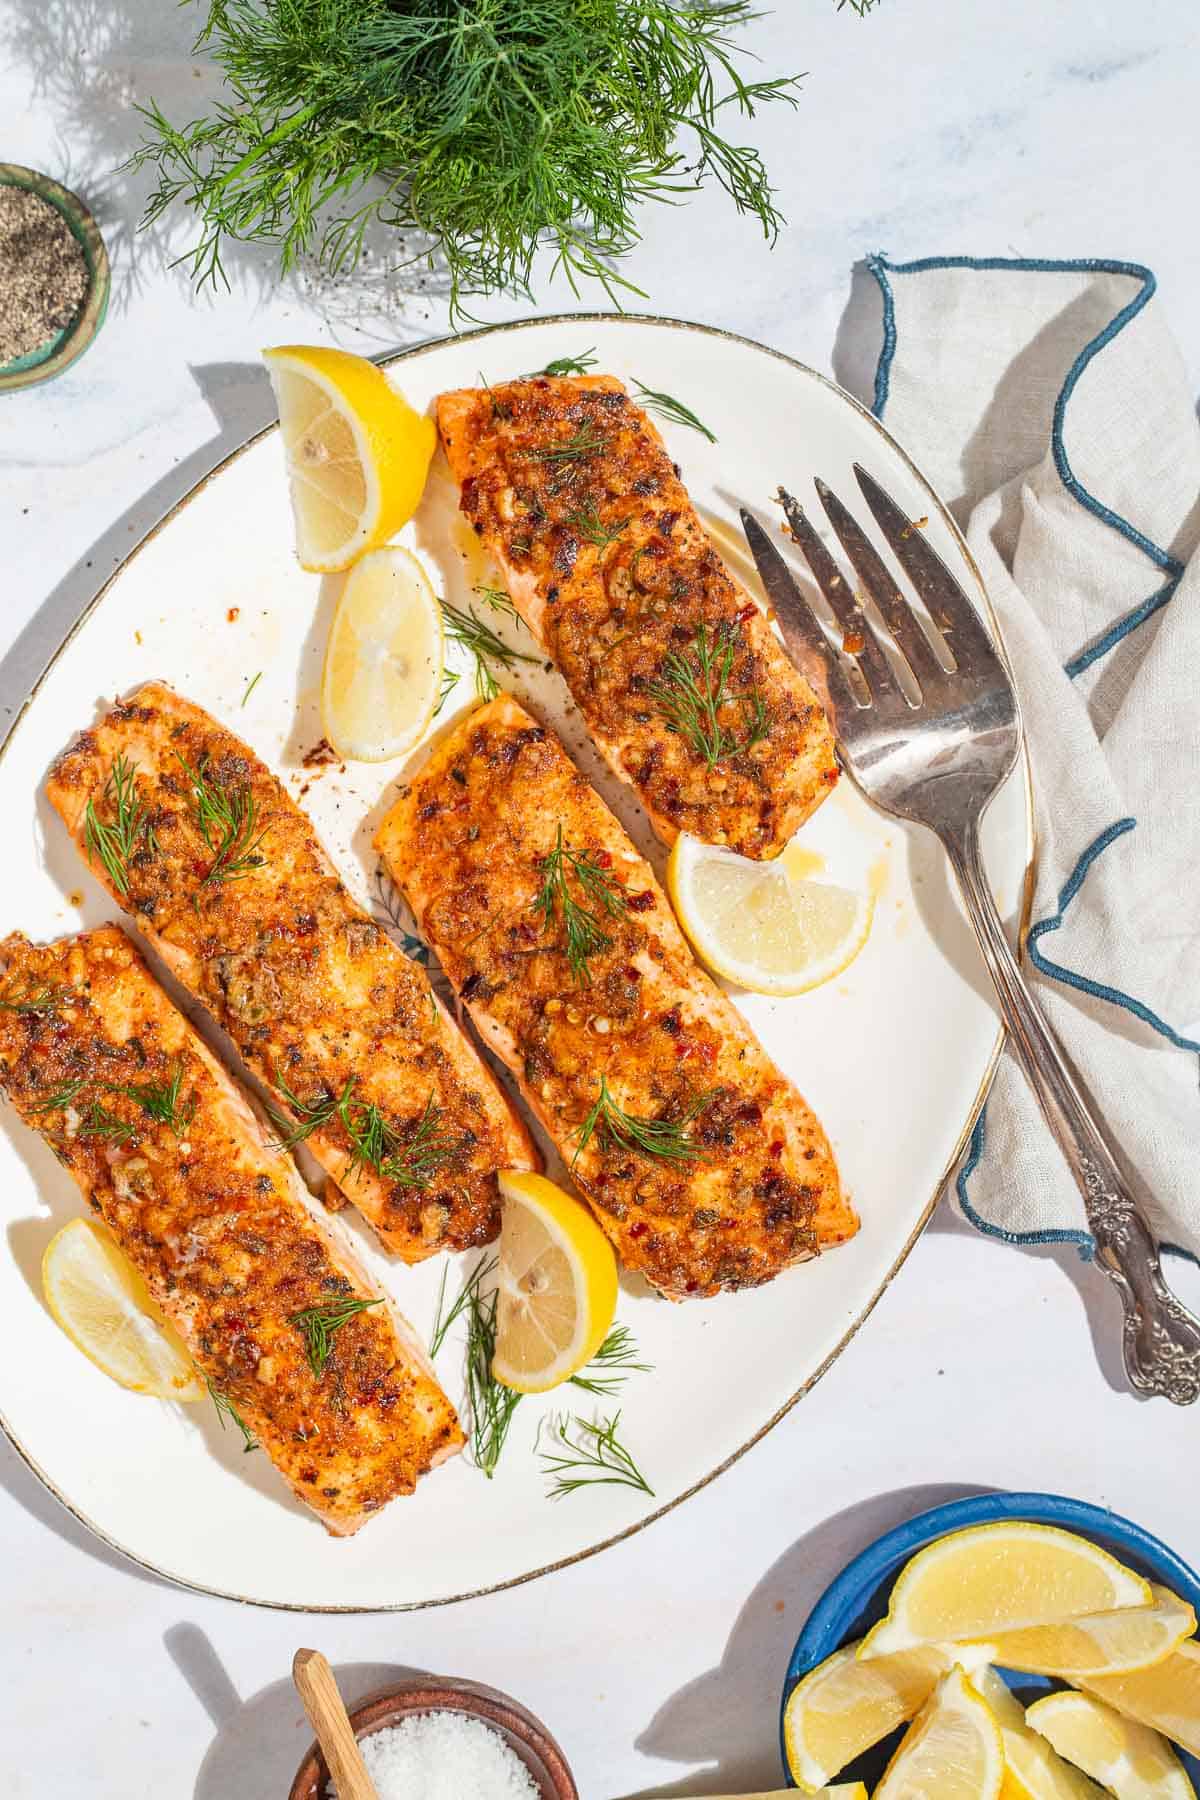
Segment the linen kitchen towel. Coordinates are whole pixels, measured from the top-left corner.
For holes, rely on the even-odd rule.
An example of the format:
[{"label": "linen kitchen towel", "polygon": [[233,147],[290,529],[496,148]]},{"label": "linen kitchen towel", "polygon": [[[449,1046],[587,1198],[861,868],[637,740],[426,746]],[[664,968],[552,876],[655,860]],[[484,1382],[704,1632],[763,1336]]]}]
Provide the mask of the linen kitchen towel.
[{"label": "linen kitchen towel", "polygon": [[[896,264],[880,254],[867,263],[883,294],[884,328],[873,406],[952,506],[982,572],[1014,666],[1032,767],[1036,823],[1036,880],[1024,967],[1042,1005],[1147,1190],[1156,1233],[1168,1244],[1200,1257],[1200,497],[1200,430],[1182,362],[1159,312],[1152,273],[1136,265],[1096,261],[1053,262],[946,257]],[[1091,1242],[1078,1192],[1018,1067],[1005,1055],[955,1184],[962,1212],[982,1230],[1015,1242]]]}]

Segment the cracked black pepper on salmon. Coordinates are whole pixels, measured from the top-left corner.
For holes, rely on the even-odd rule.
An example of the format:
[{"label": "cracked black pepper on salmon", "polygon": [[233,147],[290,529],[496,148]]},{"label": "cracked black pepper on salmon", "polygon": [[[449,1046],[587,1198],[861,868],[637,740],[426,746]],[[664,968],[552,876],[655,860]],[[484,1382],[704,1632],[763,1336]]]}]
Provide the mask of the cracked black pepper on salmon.
[{"label": "cracked black pepper on salmon", "polygon": [[498,1084],[437,999],[425,971],[399,950],[350,895],[302,811],[250,748],[206,713],[162,684],[148,682],[82,734],[54,765],[46,791],[95,873],[158,951],[176,978],[212,1012],[254,1074],[271,1091],[284,1142],[302,1140],[388,1248],[409,1262],[491,1241],[499,1227],[498,1169],[539,1167],[528,1132]]},{"label": "cracked black pepper on salmon", "polygon": [[761,607],[734,580],[702,524],[656,429],[613,376],[541,377],[443,394],[436,403],[441,437],[467,519],[502,568],[515,608],[564,678],[597,747],[615,773],[634,787],[660,837],[670,843],[681,830],[754,858],[774,858],[828,793],[838,776],[831,730],[816,697],[786,655]]},{"label": "cracked black pepper on salmon", "polygon": [[823,1130],[796,1089],[771,1062],[735,1007],[695,962],[650,867],[552,734],[507,695],[473,713],[439,744],[378,830],[377,848],[416,914],[422,932],[467,1007],[485,1043],[513,1070],[530,1107],[550,1134],[622,1261],[674,1300],[757,1284],[853,1235],[857,1226]]},{"label": "cracked black pepper on salmon", "polygon": [[[344,1246],[308,1210],[292,1160],[275,1150],[244,1096],[150,973],[122,929],[108,926],[42,947],[16,934],[0,943],[0,1081],[22,1119],[44,1137],[141,1276],[211,1387],[333,1535],[348,1535],[464,1443],[456,1416],[413,1333],[368,1283]],[[314,1314],[340,1318],[318,1369],[304,1319]],[[152,1103],[167,1093],[170,1108]]]}]

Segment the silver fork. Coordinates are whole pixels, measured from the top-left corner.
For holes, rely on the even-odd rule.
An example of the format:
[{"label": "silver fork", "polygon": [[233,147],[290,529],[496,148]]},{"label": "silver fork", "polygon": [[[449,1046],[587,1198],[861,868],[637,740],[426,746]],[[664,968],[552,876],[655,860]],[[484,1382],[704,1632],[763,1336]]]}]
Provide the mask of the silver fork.
[{"label": "silver fork", "polygon": [[888,544],[948,646],[949,670],[876,548],[848,510],[819,479],[814,486],[859,582],[855,590],[795,499],[781,489],[779,496],[791,531],[832,613],[841,644],[835,643],[793,579],[781,554],[755,516],[742,509],[744,530],[791,655],[825,704],[835,728],[841,759],[866,796],[899,817],[924,825],[938,835],[949,857],[999,999],[1010,1042],[1079,1187],[1100,1265],[1120,1291],[1124,1312],[1123,1347],[1126,1370],[1134,1389],[1184,1405],[1200,1397],[1200,1323],[1166,1287],[1154,1236],[1116,1151],[1024,979],[1000,921],[982,865],[978,827],[988,805],[1017,761],[1022,727],[1008,671],[967,596],[923,533],[868,473],[856,463],[858,486]]}]

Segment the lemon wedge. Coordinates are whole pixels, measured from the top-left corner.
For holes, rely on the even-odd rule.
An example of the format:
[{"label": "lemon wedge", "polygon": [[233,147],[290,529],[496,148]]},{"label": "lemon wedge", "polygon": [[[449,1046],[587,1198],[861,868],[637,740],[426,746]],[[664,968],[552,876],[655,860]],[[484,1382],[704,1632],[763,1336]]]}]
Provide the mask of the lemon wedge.
[{"label": "lemon wedge", "polygon": [[875,1800],[998,1800],[1005,1770],[1001,1733],[993,1713],[962,1672],[957,1667],[942,1677],[927,1703],[904,1736],[875,1791]]},{"label": "lemon wedge", "polygon": [[412,517],[421,498],[436,443],[434,421],[416,412],[373,363],[351,353],[326,347],[297,345],[269,349],[262,352],[275,392],[287,464],[299,560],[304,568],[321,573],[344,569],[367,550],[387,542]]},{"label": "lemon wedge", "polygon": [[802,1790],[811,1793],[900,1725],[911,1721],[925,1704],[941,1676],[953,1666],[953,1656],[932,1645],[866,1661],[857,1659],[857,1643],[844,1646],[803,1677],[790,1694],[784,1713],[783,1737],[790,1774]]},{"label": "lemon wedge", "polygon": [[145,1283],[104,1227],[81,1217],[62,1228],[47,1246],[42,1265],[43,1292],[48,1308],[59,1326],[92,1363],[120,1385],[137,1392],[159,1398],[194,1402],[204,1397],[205,1387],[177,1334],[160,1316]]},{"label": "lemon wedge", "polygon": [[937,1540],[912,1558],[893,1587],[888,1615],[866,1635],[859,1652],[863,1658],[885,1655],[920,1644],[989,1640],[994,1634],[1076,1619],[1085,1614],[1151,1604],[1150,1585],[1090,1541],[1055,1527],[1015,1521],[971,1527]]},{"label": "lemon wedge", "polygon": [[612,1326],[618,1291],[616,1260],[608,1240],[583,1205],[546,1178],[526,1172],[504,1171],[498,1176],[503,1210],[498,1263],[497,1333],[492,1372],[501,1383],[522,1393],[543,1392],[564,1382],[594,1357]]},{"label": "lemon wedge", "polygon": [[776,863],[757,862],[682,834],[675,841],[667,866],[667,888],[680,925],[707,968],[745,990],[779,996],[799,994],[830,980],[851,962],[868,939],[874,911],[874,895],[870,881],[851,856],[847,879],[837,879],[830,871],[830,859],[809,851],[798,840]]},{"label": "lemon wedge", "polygon": [[1000,1800],[1103,1800],[1102,1791],[1077,1769],[1062,1760],[1044,1739],[1026,1726],[1024,1709],[996,1669],[986,1666],[971,1671],[971,1683],[989,1706],[999,1726],[1005,1758],[1005,1773]]},{"label": "lemon wedge", "polygon": [[1079,1676],[1079,1684],[1129,1717],[1159,1731],[1195,1755],[1200,1756],[1200,1643],[1186,1640],[1165,1659],[1146,1670],[1115,1676]]},{"label": "lemon wedge", "polygon": [[1054,1675],[1075,1682],[1081,1675],[1102,1676],[1145,1669],[1165,1660],[1196,1629],[1195,1610],[1163,1588],[1152,1586],[1153,1602],[1148,1606],[1124,1607],[1063,1622],[1000,1633],[978,1646],[991,1662],[1017,1670]]},{"label": "lemon wedge", "polygon": [[1054,1749],[1121,1800],[1195,1800],[1195,1791],[1184,1769],[1164,1737],[1148,1727],[1128,1719],[1095,1698],[1065,1690],[1035,1702],[1026,1713],[1028,1724],[1048,1740]]},{"label": "lemon wedge", "polygon": [[321,692],[322,725],[326,739],[338,754],[354,761],[377,762],[402,757],[419,742],[434,715],[441,689],[444,651],[441,610],[419,561],[403,547],[391,547],[366,554],[347,577],[332,623],[327,644]]}]

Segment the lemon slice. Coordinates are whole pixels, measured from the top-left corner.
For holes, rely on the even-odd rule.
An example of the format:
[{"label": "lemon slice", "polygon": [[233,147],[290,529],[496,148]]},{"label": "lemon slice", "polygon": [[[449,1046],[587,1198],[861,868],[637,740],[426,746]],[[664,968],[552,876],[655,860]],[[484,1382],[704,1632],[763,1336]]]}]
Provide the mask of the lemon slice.
[{"label": "lemon slice", "polygon": [[366,550],[385,543],[412,517],[421,498],[436,443],[434,421],[417,413],[372,362],[350,353],[326,347],[297,345],[264,350],[263,355],[275,392],[287,464],[299,559],[304,568],[322,573],[344,569]]},{"label": "lemon slice", "polygon": [[1163,1736],[1146,1726],[1130,1720],[1094,1698],[1072,1691],[1050,1694],[1027,1709],[1027,1723],[1046,1738],[1056,1751],[1122,1800],[1195,1800],[1195,1791],[1183,1767]]},{"label": "lemon slice", "polygon": [[436,709],[442,681],[443,638],[441,611],[420,563],[405,549],[393,547],[368,553],[348,576],[329,631],[322,684],[322,724],[326,740],[339,755],[355,761],[378,762],[403,756],[420,741]]},{"label": "lemon slice", "polygon": [[1103,1800],[1102,1792],[1079,1771],[1061,1759],[1045,1740],[1026,1727],[1024,1709],[995,1668],[986,1665],[971,1672],[971,1683],[990,1708],[1000,1728],[1006,1766],[1000,1800]]},{"label": "lemon slice", "polygon": [[51,1241],[42,1260],[43,1297],[58,1325],[95,1366],[123,1387],[159,1398],[193,1402],[203,1398],[206,1389],[180,1339],[161,1317],[144,1282],[104,1227],[81,1217],[62,1228]]},{"label": "lemon slice", "polygon": [[677,838],[667,864],[667,887],[679,923],[708,969],[745,990],[779,996],[799,994],[822,984],[843,970],[862,948],[869,934],[875,902],[869,885],[845,886],[828,879],[794,875],[784,862],[764,864],[682,834]]},{"label": "lemon slice", "polygon": [[544,1177],[526,1172],[504,1171],[498,1176],[503,1209],[499,1250],[496,1346],[492,1365],[495,1378],[518,1392],[542,1392],[561,1384],[592,1359],[605,1339],[614,1318],[618,1289],[616,1263],[612,1247],[585,1207]]},{"label": "lemon slice", "polygon": [[990,1661],[1013,1669],[1058,1676],[1075,1682],[1083,1674],[1101,1676],[1145,1669],[1161,1662],[1197,1628],[1194,1610],[1163,1588],[1152,1586],[1153,1603],[1146,1607],[1126,1607],[1062,1622],[998,1634],[980,1646]]},{"label": "lemon slice", "polygon": [[998,1800],[1005,1768],[1000,1729],[991,1710],[957,1667],[942,1677],[927,1703],[904,1736],[875,1791],[875,1800]]},{"label": "lemon slice", "polygon": [[1078,1684],[1131,1718],[1158,1730],[1193,1754],[1200,1756],[1200,1643],[1185,1641],[1163,1661],[1143,1671],[1117,1676],[1080,1676]]},{"label": "lemon slice", "polygon": [[868,1661],[857,1659],[857,1643],[841,1648],[802,1678],[790,1694],[784,1714],[783,1736],[789,1771],[799,1787],[810,1794],[898,1726],[912,1720],[925,1704],[941,1676],[953,1666],[953,1655],[931,1645]]},{"label": "lemon slice", "polygon": [[970,1527],[938,1540],[913,1557],[893,1587],[888,1615],[866,1635],[859,1653],[865,1658],[894,1653],[920,1643],[979,1641],[995,1634],[1075,1619],[1084,1614],[1151,1604],[1150,1585],[1090,1541],[1055,1527],[1017,1521]]}]

